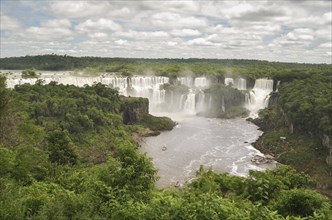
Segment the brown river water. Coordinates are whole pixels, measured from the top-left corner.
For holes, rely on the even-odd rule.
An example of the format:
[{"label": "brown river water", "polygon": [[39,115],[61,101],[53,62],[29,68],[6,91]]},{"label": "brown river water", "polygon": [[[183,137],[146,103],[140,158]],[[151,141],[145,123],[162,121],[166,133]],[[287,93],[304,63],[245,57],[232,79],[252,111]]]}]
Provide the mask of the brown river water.
[{"label": "brown river water", "polygon": [[[244,176],[248,175],[249,170],[257,170],[274,169],[276,163],[256,165],[251,162],[252,157],[257,154],[261,156],[261,153],[251,145],[262,133],[257,126],[243,119],[215,119],[192,116],[163,114],[159,113],[158,115],[166,115],[179,123],[172,131],[163,132],[158,136],[145,138],[142,142],[140,150],[153,159],[153,163],[158,170],[158,174],[160,178],[156,185],[160,187],[165,187],[178,181],[182,184],[189,182],[195,178],[195,174],[201,164],[206,168],[210,167],[215,171],[221,173],[226,172],[233,175]],[[167,150],[162,150],[165,145]]]}]

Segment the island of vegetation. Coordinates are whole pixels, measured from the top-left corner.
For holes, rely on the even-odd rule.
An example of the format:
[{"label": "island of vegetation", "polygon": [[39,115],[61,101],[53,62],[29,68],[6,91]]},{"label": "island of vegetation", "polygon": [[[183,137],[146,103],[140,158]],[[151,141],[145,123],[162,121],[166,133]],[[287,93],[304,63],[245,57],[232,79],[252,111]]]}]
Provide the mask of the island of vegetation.
[{"label": "island of vegetation", "polygon": [[[274,170],[263,172],[251,171],[247,178],[215,173],[202,167],[197,173],[197,178],[192,182],[180,188],[171,187],[164,189],[156,189],[157,171],[148,157],[138,151],[137,137],[157,134],[161,131],[172,129],[175,123],[168,118],[149,116],[148,99],[120,97],[117,91],[100,84],[80,88],[74,86],[51,83],[45,86],[40,79],[33,85],[24,84],[7,90],[5,76],[0,78],[0,219],[237,219],[332,219],[331,201],[316,191],[318,188],[327,195],[331,190],[331,118],[332,112],[331,95],[331,65],[320,65],[281,63],[272,63],[264,61],[234,60],[201,60],[197,59],[181,60],[157,60],[85,57],[81,58],[53,55],[0,58],[0,69],[72,70],[77,69],[108,71],[127,75],[144,73],[148,71],[171,77],[190,72],[195,75],[206,75],[220,82],[228,74],[238,74],[251,80],[260,77],[268,77],[280,81],[280,86],[270,99],[269,108],[260,112],[260,118],[253,120],[266,133],[256,142],[255,147],[276,157],[278,161],[289,166],[282,165]],[[232,89],[221,85],[215,85],[208,89],[212,96],[222,90],[225,94]],[[233,102],[229,97],[224,96],[224,102]],[[238,93],[234,91],[230,96]]]}]

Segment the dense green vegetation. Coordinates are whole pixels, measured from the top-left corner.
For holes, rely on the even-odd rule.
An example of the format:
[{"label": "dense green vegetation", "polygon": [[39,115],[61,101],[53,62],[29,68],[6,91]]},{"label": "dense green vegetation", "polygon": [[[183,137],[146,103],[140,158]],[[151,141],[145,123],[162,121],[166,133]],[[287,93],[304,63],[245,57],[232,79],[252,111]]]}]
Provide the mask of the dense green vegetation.
[{"label": "dense green vegetation", "polygon": [[[332,92],[331,75],[327,74],[317,74],[303,79],[294,80],[290,82],[282,83],[278,89],[280,91],[272,96],[270,108],[260,112],[260,118],[253,121],[263,129],[264,133],[256,143],[255,147],[264,152],[275,155],[278,161],[282,163],[291,165],[300,171],[306,172],[315,180],[317,188],[319,188],[332,196],[332,167],[328,166],[327,162],[331,156],[329,152],[331,144],[324,144],[324,137],[331,137],[332,116],[332,107],[331,96]],[[286,140],[279,138],[284,136]]]},{"label": "dense green vegetation", "polygon": [[[54,82],[44,86],[39,81],[33,86],[27,84],[17,87],[9,93],[7,89],[2,89],[3,109],[1,129],[3,129],[2,144],[12,146],[33,145],[45,149],[46,145],[50,152],[54,153],[50,155],[61,155],[65,158],[59,159],[51,159],[62,164],[66,161],[72,164],[76,164],[77,159],[72,149],[76,149],[76,154],[85,162],[101,163],[105,161],[109,153],[115,153],[117,144],[126,141],[130,141],[130,134],[126,131],[131,129],[129,125],[124,127],[123,120],[124,114],[120,114],[124,111],[123,105],[129,103],[124,101],[129,99],[121,98],[116,90],[110,89],[103,85],[99,84],[82,88],[66,85],[58,85]],[[146,111],[141,113],[141,117],[148,114],[148,103],[147,99],[143,99],[131,98],[137,103],[146,107]],[[162,123],[170,123],[170,119],[163,119],[155,118]],[[11,100],[7,107],[10,109],[5,109],[7,101]],[[163,130],[162,126],[154,130],[156,131]],[[147,122],[146,127],[151,126]],[[150,114],[148,117],[153,118]],[[60,152],[52,152],[56,150]]]},{"label": "dense green vegetation", "polygon": [[317,74],[302,80],[296,80],[289,83],[284,83],[279,87],[278,105],[284,112],[287,116],[287,118],[293,125],[293,127],[296,132],[309,133],[317,135],[326,134],[332,136],[332,96],[331,98],[332,91],[332,77],[331,72],[326,74]]},{"label": "dense green vegetation", "polygon": [[103,72],[113,72],[125,75],[138,74],[147,74],[152,73],[160,75],[174,76],[191,74],[198,75],[209,75],[218,79],[220,76],[236,74],[237,75],[248,76],[253,78],[266,77],[272,77],[276,79],[286,80],[302,78],[309,76],[314,73],[321,72],[329,72],[332,65],[320,64],[304,64],[286,63],[251,60],[221,59],[144,59],[122,58],[81,57],[74,57],[51,54],[47,55],[3,58],[0,59],[0,69],[25,69],[34,68],[40,70],[84,70],[88,73]]},{"label": "dense green vegetation", "polygon": [[157,135],[161,132],[158,131],[168,130],[172,130],[173,128],[176,124],[170,119],[166,117],[157,117],[150,115],[144,115],[138,122],[138,124],[142,125],[156,132],[155,135]]}]

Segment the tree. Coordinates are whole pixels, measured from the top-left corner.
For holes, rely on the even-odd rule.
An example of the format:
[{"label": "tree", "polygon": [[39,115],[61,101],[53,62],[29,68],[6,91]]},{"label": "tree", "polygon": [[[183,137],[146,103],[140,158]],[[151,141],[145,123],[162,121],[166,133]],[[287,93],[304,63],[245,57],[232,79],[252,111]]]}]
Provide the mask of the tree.
[{"label": "tree", "polygon": [[27,70],[23,70],[22,73],[22,78],[33,78],[37,77],[37,74],[35,70],[33,69],[25,69]]},{"label": "tree", "polygon": [[63,164],[71,164],[73,165],[78,163],[78,156],[75,151],[74,146],[71,140],[68,135],[68,131],[56,130],[52,132],[51,132],[47,138],[48,142],[48,148],[50,155],[49,154],[49,159],[52,163]]},{"label": "tree", "polygon": [[19,181],[25,185],[31,184],[34,180],[40,181],[44,180],[48,176],[49,172],[49,167],[48,156],[46,152],[34,147],[28,146],[26,147],[22,147],[16,150],[15,165],[14,169],[12,171],[12,177]]},{"label": "tree", "polygon": [[0,76],[0,115],[2,115],[4,110],[7,105],[9,101],[9,91],[6,87],[6,78],[2,76]]},{"label": "tree", "polygon": [[11,118],[12,120],[13,115],[8,113],[10,97],[10,92],[6,87],[6,78],[2,76],[0,76],[0,141],[6,138],[6,135],[8,128],[6,125]]},{"label": "tree", "polygon": [[[315,211],[316,212],[319,210],[325,212],[330,216],[329,209],[329,205],[327,199],[321,195],[315,192],[310,190],[300,189],[292,189],[294,190],[282,191],[274,205],[274,207],[278,212],[284,216],[298,216],[302,217],[313,216]],[[327,215],[327,220],[329,218]]]}]

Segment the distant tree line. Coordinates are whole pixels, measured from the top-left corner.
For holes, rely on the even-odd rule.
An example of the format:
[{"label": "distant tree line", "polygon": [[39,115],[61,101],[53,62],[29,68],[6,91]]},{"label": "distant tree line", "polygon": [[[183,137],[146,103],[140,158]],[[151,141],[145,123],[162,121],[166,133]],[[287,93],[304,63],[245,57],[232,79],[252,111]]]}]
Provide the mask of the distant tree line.
[{"label": "distant tree line", "polygon": [[87,72],[112,72],[124,75],[141,74],[152,73],[160,75],[171,76],[185,75],[185,74],[217,76],[224,75],[238,75],[249,76],[253,78],[268,77],[278,79],[297,78],[316,73],[327,72],[331,69],[331,64],[308,64],[292,63],[272,62],[256,60],[234,59],[153,59],[131,58],[115,58],[93,57],[75,57],[64,55],[49,54],[45,55],[2,58],[0,60],[0,69],[17,70],[29,69],[34,68],[38,70],[84,70]]}]

